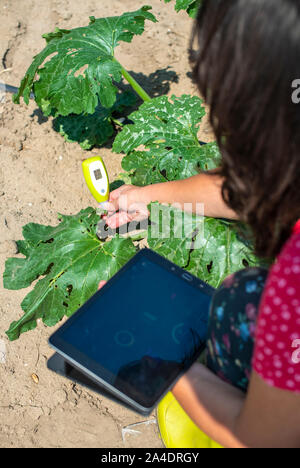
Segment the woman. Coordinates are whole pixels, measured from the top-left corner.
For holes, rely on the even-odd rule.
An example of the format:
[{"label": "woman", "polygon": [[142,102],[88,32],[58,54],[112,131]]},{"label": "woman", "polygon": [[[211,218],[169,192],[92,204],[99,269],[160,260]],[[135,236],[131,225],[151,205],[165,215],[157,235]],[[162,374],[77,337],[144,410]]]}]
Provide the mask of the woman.
[{"label": "woman", "polygon": [[300,75],[300,5],[298,0],[204,0],[195,23],[191,46],[197,41],[197,51],[191,51],[194,78],[211,109],[211,121],[222,155],[222,166],[217,172],[200,174],[190,179],[140,188],[127,185],[112,193],[107,223],[113,228],[144,215],[146,205],[152,201],[171,203],[204,203],[206,216],[239,219],[249,224],[255,234],[255,249],[258,256],[278,259],[269,272],[259,269],[247,269],[228,278],[216,293],[212,303],[207,351],[207,368],[197,362],[174,387],[173,395],[197,426],[215,441],[225,447],[300,447],[300,228],[297,222],[300,218],[300,107],[292,101],[292,84]]}]

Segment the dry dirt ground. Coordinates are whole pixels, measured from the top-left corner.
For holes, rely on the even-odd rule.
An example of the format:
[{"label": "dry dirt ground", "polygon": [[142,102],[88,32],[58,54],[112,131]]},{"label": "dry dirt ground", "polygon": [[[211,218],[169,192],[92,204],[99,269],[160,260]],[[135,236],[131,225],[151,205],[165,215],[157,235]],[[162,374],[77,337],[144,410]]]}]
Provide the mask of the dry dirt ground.
[{"label": "dry dirt ground", "polygon": [[[28,291],[24,290],[15,292],[4,290],[1,281],[0,302],[0,447],[162,447],[156,423],[156,413],[146,420],[107,398],[88,390],[50,372],[46,366],[47,359],[53,354],[47,343],[48,336],[54,331],[39,323],[37,329],[21,336],[18,341],[10,343],[5,334],[11,322],[22,315],[20,304]],[[145,3],[151,4],[159,20],[157,24],[147,24],[145,35],[134,39],[132,45],[124,43],[118,48],[117,57],[127,70],[136,72],[139,81],[151,95],[197,93],[187,74],[189,70],[187,48],[192,22],[185,13],[176,14],[172,4],[165,5],[159,0],[87,0],[80,2],[73,0],[0,0],[0,81],[18,86],[34,55],[44,47],[43,33],[52,31],[55,27],[72,28],[87,24],[89,16],[101,17],[118,15],[139,8]],[[28,107],[23,103],[16,107],[11,101],[11,95],[1,93],[0,98],[0,274],[2,278],[6,259],[17,254],[15,240],[22,238],[22,226],[30,222],[57,224],[57,213],[73,214],[90,205],[96,206],[85,186],[81,172],[81,162],[87,155],[77,144],[66,143],[62,137],[53,130],[51,119],[44,119],[33,100]],[[112,181],[121,170],[121,157],[105,147],[101,151],[106,163]],[[207,121],[204,122],[201,138],[205,141],[210,141],[212,137]],[[32,374],[38,375],[38,381],[31,378]],[[94,149],[92,154],[99,154],[99,150]]]}]

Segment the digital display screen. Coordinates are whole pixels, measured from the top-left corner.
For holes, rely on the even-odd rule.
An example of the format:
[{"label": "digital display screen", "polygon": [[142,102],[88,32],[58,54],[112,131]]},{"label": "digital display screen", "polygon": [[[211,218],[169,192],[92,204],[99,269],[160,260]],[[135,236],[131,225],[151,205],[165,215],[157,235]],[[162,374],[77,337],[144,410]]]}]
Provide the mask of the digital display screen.
[{"label": "digital display screen", "polygon": [[96,169],[98,170],[94,171],[94,174],[95,178],[97,181],[102,179],[103,177],[102,178],[102,173],[100,169]]},{"label": "digital display screen", "polygon": [[66,324],[60,338],[85,356],[97,371],[97,375],[126,395],[143,406],[150,408],[168,388],[174,379],[196,359],[206,339],[209,309],[211,297],[162,266],[142,256],[122,273],[115,282],[93,298],[81,310],[76,319]]}]

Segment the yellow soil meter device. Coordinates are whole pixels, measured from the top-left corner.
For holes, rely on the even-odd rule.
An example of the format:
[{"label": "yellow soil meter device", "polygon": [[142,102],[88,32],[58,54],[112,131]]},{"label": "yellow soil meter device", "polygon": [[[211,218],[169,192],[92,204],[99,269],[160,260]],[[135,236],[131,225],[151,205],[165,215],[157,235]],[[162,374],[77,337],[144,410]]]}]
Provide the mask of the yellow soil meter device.
[{"label": "yellow soil meter device", "polygon": [[104,163],[101,157],[99,156],[97,157],[89,158],[82,163],[83,173],[88,187],[92,195],[96,200],[97,202],[101,204],[109,200],[109,180],[107,171]]}]

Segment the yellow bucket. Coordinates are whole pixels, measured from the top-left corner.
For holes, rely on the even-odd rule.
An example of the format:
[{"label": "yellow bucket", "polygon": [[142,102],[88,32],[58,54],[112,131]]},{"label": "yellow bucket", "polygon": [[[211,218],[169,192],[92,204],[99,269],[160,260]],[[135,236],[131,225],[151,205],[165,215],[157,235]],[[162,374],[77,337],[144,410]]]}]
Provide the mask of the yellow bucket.
[{"label": "yellow bucket", "polygon": [[170,391],[159,404],[157,412],[158,423],[162,440],[166,448],[223,448],[204,434],[194,423],[185,412],[175,398]]}]

